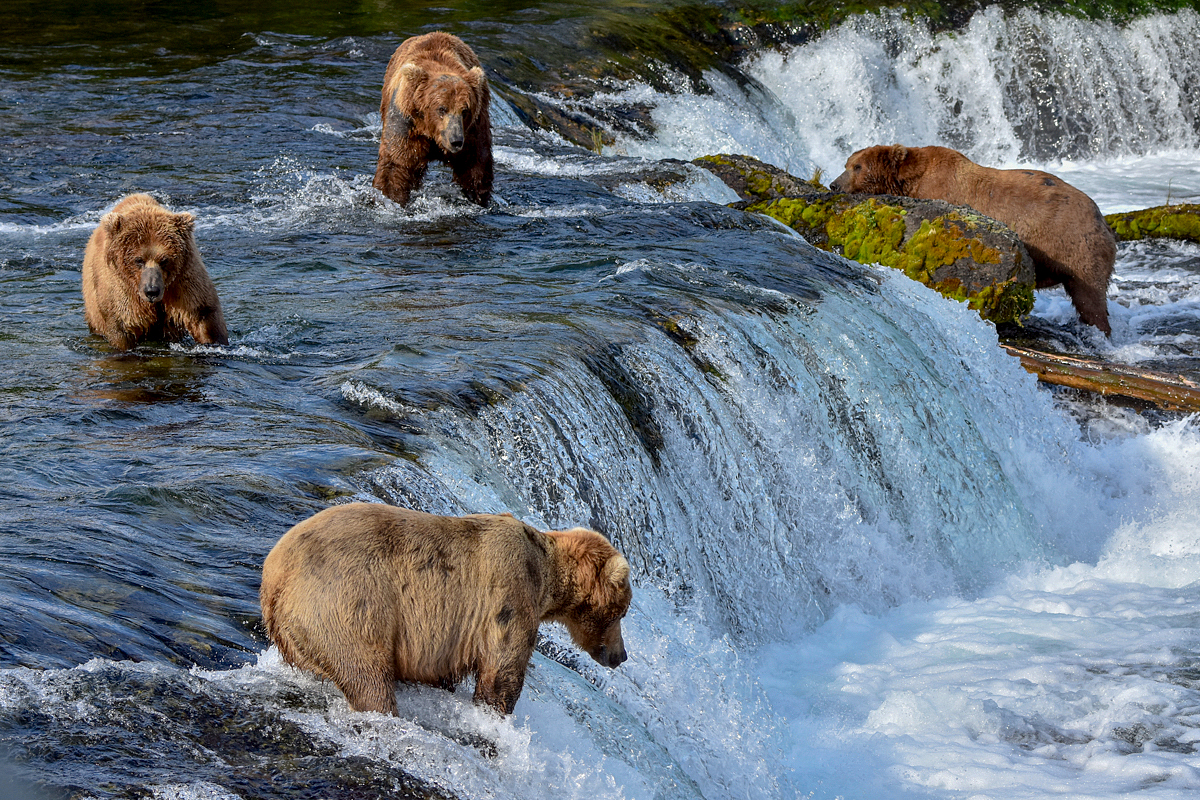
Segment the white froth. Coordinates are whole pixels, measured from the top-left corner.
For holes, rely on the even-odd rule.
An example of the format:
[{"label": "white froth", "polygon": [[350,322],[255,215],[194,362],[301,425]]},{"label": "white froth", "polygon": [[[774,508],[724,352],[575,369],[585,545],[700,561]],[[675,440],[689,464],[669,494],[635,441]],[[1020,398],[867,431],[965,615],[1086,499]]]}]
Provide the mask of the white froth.
[{"label": "white froth", "polygon": [[775,708],[787,718],[792,737],[789,764],[799,785],[817,790],[816,796],[876,796],[884,786],[929,797],[1013,798],[1150,796],[1187,798],[1200,787],[1200,684],[1193,675],[1199,650],[1200,586],[1200,429],[1188,420],[1143,435],[1121,438],[1095,448],[1095,464],[1125,496],[1119,506],[1128,520],[1110,539],[1099,562],[1019,573],[977,600],[949,599],[910,603],[875,617],[846,605],[809,638],[762,648],[758,673]]}]

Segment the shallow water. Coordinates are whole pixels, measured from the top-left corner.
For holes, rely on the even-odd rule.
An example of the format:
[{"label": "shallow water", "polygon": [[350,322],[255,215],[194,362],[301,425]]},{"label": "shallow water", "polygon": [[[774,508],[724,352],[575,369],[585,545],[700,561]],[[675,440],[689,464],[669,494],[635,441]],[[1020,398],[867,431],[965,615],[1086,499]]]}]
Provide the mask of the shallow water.
[{"label": "shallow water", "polygon": [[[700,169],[654,161],[732,149],[805,173],[817,164],[833,175],[850,149],[893,134],[955,144],[942,127],[868,127],[847,108],[808,123],[799,87],[814,76],[835,90],[849,73],[830,48],[840,40],[923,43],[921,52],[982,59],[1007,28],[991,11],[972,23],[965,52],[895,18],[855,22],[793,52],[748,57],[743,84],[711,75],[712,95],[613,85],[589,103],[647,102],[659,127],[644,140],[624,134],[600,156],[526,127],[502,99],[496,101],[497,202],[487,210],[468,205],[439,168],[408,210],[385,201],[370,188],[378,137],[378,81],[409,15],[312,16],[298,34],[272,5],[259,19],[205,15],[171,26],[58,22],[0,52],[0,339],[5,367],[0,427],[0,735],[22,793],[31,781],[52,797],[730,797],[1186,795],[1200,786],[1196,682],[1200,440],[1194,422],[1049,394],[996,346],[995,331],[966,309],[896,275],[820,253],[768,220],[723,207],[735,197]],[[377,499],[440,513],[509,511],[539,527],[591,526],[611,536],[634,564],[636,597],[625,626],[630,662],[604,671],[546,626],[515,716],[502,721],[470,705],[470,692],[401,687],[399,719],[351,713],[337,690],[284,666],[261,633],[257,594],[262,558],[286,528],[332,502]],[[138,189],[197,215],[197,239],[223,300],[230,346],[148,345],[120,355],[86,332],[79,289],[79,264],[89,231],[121,195]],[[1080,328],[1062,291],[1039,294],[1033,322],[1075,349],[1197,376],[1197,247],[1149,242],[1122,246],[1111,294],[1112,340]],[[1196,131],[1178,128],[1163,141],[1123,135],[1064,152],[1061,138],[975,137],[976,159],[1044,164],[1094,195],[1105,212],[1200,196]],[[562,3],[499,22],[463,4],[444,12],[501,75],[505,42],[521,50],[577,24],[578,10]],[[1014,24],[1117,45],[1196,28],[1195,14],[1150,17],[1128,30],[1023,16]],[[907,72],[904,46],[870,66]],[[1009,107],[1009,129],[1027,128]]]}]

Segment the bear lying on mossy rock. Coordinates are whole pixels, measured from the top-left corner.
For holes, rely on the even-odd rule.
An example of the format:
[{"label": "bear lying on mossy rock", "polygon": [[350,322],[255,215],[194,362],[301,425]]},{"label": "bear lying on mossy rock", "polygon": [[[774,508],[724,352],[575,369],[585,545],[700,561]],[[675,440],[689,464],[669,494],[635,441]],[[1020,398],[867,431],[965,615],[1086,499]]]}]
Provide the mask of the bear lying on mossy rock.
[{"label": "bear lying on mossy rock", "polygon": [[1082,320],[1110,335],[1106,291],[1115,263],[1116,239],[1094,202],[1085,194],[1049,172],[1023,169],[1000,170],[977,165],[955,150],[939,146],[909,147],[898,145],[863,148],[848,157],[845,171],[829,185],[835,191],[937,199],[968,207],[1004,223],[1016,232],[1034,261],[1038,289],[1063,284]]},{"label": "bear lying on mossy rock", "polygon": [[474,700],[510,715],[521,691],[541,621],[563,621],[574,641],[602,665],[615,668],[627,659],[620,624],[632,598],[629,564],[601,534],[580,528],[542,533],[506,514],[445,517],[382,504],[356,503],[331,507],[294,526],[277,543],[264,561],[260,600],[268,634],[288,663],[334,681],[354,710],[396,714],[395,681],[418,682],[452,690],[468,673],[475,676]]},{"label": "bear lying on mossy rock", "polygon": [[450,166],[454,179],[469,200],[484,207],[490,202],[494,175],[490,121],[490,97],[488,83],[477,56],[461,39],[440,31],[409,38],[396,49],[385,72],[380,109],[382,127],[377,167],[372,185],[401,206],[408,204],[411,192],[420,187],[430,160],[441,160]]},{"label": "bear lying on mossy rock", "polygon": [[100,222],[86,245],[82,271],[82,290],[87,324],[92,332],[103,336],[115,347],[126,351],[145,339],[178,340],[187,332],[200,344],[228,344],[226,327],[216,289],[203,263],[193,235],[194,217],[188,213],[171,213],[148,194],[132,194],[121,200]]},{"label": "bear lying on mossy rock", "polygon": [[965,302],[983,318],[998,324],[1017,323],[1033,308],[1034,266],[1013,230],[991,218],[944,202],[903,197],[878,198],[832,193],[820,185],[818,177],[803,181],[749,156],[724,154],[699,158],[690,163],[714,173],[744,199],[732,206],[772,217],[797,231],[809,244],[859,262],[892,267],[948,297]]}]

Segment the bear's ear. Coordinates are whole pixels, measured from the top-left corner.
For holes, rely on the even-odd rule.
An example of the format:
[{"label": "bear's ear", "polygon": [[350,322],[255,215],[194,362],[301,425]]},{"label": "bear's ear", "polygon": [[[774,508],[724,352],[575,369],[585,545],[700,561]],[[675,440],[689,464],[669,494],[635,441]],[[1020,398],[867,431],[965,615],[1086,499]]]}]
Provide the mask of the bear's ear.
[{"label": "bear's ear", "polygon": [[477,66],[469,70],[466,75],[467,82],[474,88],[478,88],[486,83],[486,79],[485,74],[482,68]]},{"label": "bear's ear", "polygon": [[420,80],[425,74],[425,70],[420,66],[415,63],[410,62],[402,65],[399,70],[401,77],[404,82],[415,82]]},{"label": "bear's ear", "polygon": [[894,166],[899,167],[908,156],[908,149],[904,146],[898,143],[891,146],[891,159]]},{"label": "bear's ear", "polygon": [[107,233],[111,235],[115,234],[120,229],[121,223],[121,215],[116,212],[110,212],[103,216],[100,223]]},{"label": "bear's ear", "polygon": [[172,222],[177,231],[184,236],[192,233],[194,229],[195,216],[187,212],[180,212],[172,215]]},{"label": "bear's ear", "polygon": [[622,588],[629,577],[630,573],[629,564],[625,558],[619,554],[614,554],[607,561],[602,571],[602,579],[614,588]]}]

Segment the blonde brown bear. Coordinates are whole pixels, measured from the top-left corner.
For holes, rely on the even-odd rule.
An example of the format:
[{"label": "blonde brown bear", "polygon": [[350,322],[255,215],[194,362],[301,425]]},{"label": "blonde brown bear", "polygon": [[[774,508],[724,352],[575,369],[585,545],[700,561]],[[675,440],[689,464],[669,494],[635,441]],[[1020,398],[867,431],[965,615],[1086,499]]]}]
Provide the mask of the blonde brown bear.
[{"label": "blonde brown bear", "polygon": [[461,39],[443,32],[434,32],[406,39],[395,51],[384,74],[380,111],[382,126],[377,168],[372,184],[391,200],[406,206],[411,192],[419,188],[430,160],[439,160],[449,164],[454,178],[470,201],[486,207],[490,201],[494,174],[490,120],[490,90],[478,57]]},{"label": "blonde brown bear", "polygon": [[632,598],[628,563],[602,535],[582,528],[542,533],[508,515],[437,516],[389,505],[357,503],[331,507],[294,526],[278,541],[264,562],[260,599],[268,634],[288,663],[334,681],[354,710],[396,714],[395,681],[417,682],[450,689],[468,675],[475,675],[474,700],[510,715],[521,692],[541,621],[564,622],[574,641],[601,664],[613,669],[627,659],[620,624]]},{"label": "blonde brown bear", "polygon": [[172,341],[181,339],[185,332],[202,344],[228,344],[227,333],[217,292],[201,259],[193,234],[194,217],[187,213],[170,213],[148,194],[133,194],[121,200],[100,222],[87,243],[82,270],[82,288],[87,324],[92,332],[103,336],[114,346],[124,351],[149,338]]},{"label": "blonde brown bear", "polygon": [[924,199],[936,199],[970,207],[1007,225],[1016,233],[1034,261],[1038,289],[1063,284],[1082,320],[1107,334],[1111,332],[1108,316],[1106,291],[1115,263],[1116,239],[1094,202],[1085,194],[1054,175],[1042,171],[1022,169],[1001,170],[980,166],[955,150],[939,146],[909,147],[898,145],[869,147],[850,155],[844,172],[829,185],[832,190],[850,193],[888,194]]}]

